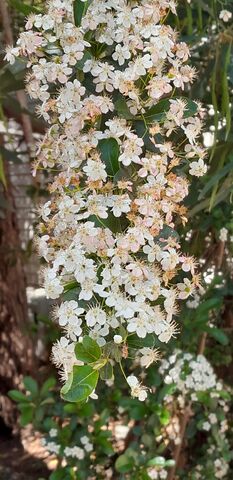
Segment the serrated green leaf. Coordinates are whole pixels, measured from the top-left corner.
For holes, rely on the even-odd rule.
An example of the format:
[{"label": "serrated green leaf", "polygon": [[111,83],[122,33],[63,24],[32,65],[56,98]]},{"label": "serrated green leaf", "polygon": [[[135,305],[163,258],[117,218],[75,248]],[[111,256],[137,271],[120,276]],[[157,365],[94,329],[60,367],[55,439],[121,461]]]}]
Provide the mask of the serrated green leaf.
[{"label": "serrated green leaf", "polygon": [[76,358],[86,363],[92,363],[98,361],[101,356],[101,349],[97,343],[97,342],[88,336],[84,336],[83,341],[79,343],[76,344],[75,349]]},{"label": "serrated green leaf", "polygon": [[94,390],[96,386],[98,381],[99,375],[98,371],[93,369],[90,365],[79,366],[75,365],[73,368],[73,371],[68,380],[61,390],[61,395],[64,400],[71,402],[81,402],[87,399]]}]

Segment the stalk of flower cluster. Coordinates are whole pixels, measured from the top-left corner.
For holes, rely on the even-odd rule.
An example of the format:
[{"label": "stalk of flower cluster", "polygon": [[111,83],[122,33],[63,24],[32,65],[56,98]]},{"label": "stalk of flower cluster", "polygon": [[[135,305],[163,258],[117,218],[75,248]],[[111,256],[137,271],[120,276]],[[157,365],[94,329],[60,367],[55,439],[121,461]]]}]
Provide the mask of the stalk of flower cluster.
[{"label": "stalk of flower cluster", "polygon": [[[53,360],[61,368],[63,380],[67,379],[74,365],[80,364],[74,353],[75,345],[86,335],[97,341],[98,345],[106,349],[113,364],[117,357],[111,358],[111,344],[120,351],[128,346],[128,336],[133,334],[143,340],[148,335],[158,338],[160,342],[167,342],[178,331],[173,317],[178,312],[177,302],[188,297],[198,283],[194,259],[181,253],[178,235],[174,229],[176,219],[186,222],[184,200],[188,193],[189,175],[202,176],[207,170],[203,160],[205,153],[198,141],[202,126],[202,111],[198,102],[190,102],[176,95],[176,89],[183,90],[195,77],[195,70],[186,63],[189,57],[189,49],[185,43],[177,41],[177,33],[165,23],[168,12],[177,13],[174,0],[99,0],[84,2],[68,0],[50,0],[46,5],[46,13],[28,17],[26,31],[20,34],[16,47],[8,49],[6,57],[12,64],[17,56],[25,55],[29,58],[27,84],[27,91],[32,98],[39,101],[38,112],[50,125],[39,149],[37,167],[56,173],[50,188],[51,198],[41,209],[42,222],[38,242],[39,253],[49,265],[44,271],[44,287],[48,298],[57,299],[72,287],[76,287],[74,299],[62,301],[54,314],[64,333],[53,349]],[[134,375],[127,380],[134,395],[143,401],[148,394]]]}]

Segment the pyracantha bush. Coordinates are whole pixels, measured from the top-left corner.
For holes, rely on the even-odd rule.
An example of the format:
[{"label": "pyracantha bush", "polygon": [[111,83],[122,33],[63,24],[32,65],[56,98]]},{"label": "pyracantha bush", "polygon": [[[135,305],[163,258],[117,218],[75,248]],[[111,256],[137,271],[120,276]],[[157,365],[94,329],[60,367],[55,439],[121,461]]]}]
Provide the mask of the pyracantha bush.
[{"label": "pyracantha bush", "polygon": [[[139,351],[132,347],[132,338],[142,340],[151,337],[153,345],[169,341],[178,331],[174,318],[178,311],[178,302],[191,294],[199,282],[194,259],[182,253],[175,227],[176,222],[186,223],[186,209],[183,202],[188,193],[189,175],[202,176],[207,170],[203,160],[205,152],[198,141],[202,126],[203,111],[198,103],[188,100],[181,94],[195,77],[195,70],[187,64],[189,50],[186,44],[178,41],[178,33],[165,23],[169,11],[176,13],[175,0],[130,1],[122,0],[97,0],[93,1],[51,0],[46,4],[46,14],[29,15],[25,32],[21,33],[15,47],[7,51],[7,59],[13,63],[18,56],[28,56],[27,91],[32,98],[41,102],[36,109],[50,125],[40,146],[35,168],[42,168],[56,174],[50,186],[51,199],[43,206],[38,245],[40,254],[49,265],[44,270],[44,287],[48,298],[62,300],[53,313],[64,334],[53,348],[53,361],[60,368],[62,379],[66,382],[62,390],[63,397],[70,401],[83,401],[93,393],[100,375],[104,379],[113,378],[113,366],[118,363],[134,397],[145,400],[147,392],[136,377],[125,372],[122,360],[137,356]],[[149,364],[158,358],[157,349],[153,348],[147,353]]]},{"label": "pyracantha bush", "polygon": [[82,480],[122,478],[130,480],[145,480],[167,479],[168,469],[175,463],[172,459],[174,448],[182,442],[180,419],[188,404],[190,409],[190,417],[187,429],[183,450],[187,458],[184,468],[179,468],[179,479],[199,480],[229,479],[229,463],[232,457],[229,442],[229,409],[231,393],[217,377],[207,359],[202,355],[197,356],[177,350],[166,360],[162,360],[159,370],[143,361],[142,369],[146,368],[148,379],[153,386],[145,402],[141,403],[138,399],[129,397],[127,393],[127,385],[123,385],[119,377],[114,384],[109,383],[109,390],[102,384],[99,389],[99,396],[104,399],[104,404],[95,400],[70,404],[61,400],[53,378],[49,378],[41,387],[29,376],[24,379],[26,394],[16,391],[10,391],[10,397],[19,403],[21,414],[21,422],[23,426],[31,422],[36,430],[42,434],[42,444],[46,450],[57,462],[54,472],[50,476],[51,480],[75,479]]},{"label": "pyracantha bush", "polygon": [[[194,480],[202,479],[206,480],[228,478],[229,462],[232,457],[230,446],[227,436],[228,428],[227,414],[229,410],[229,406],[231,394],[217,377],[212,367],[206,358],[202,355],[195,355],[178,350],[166,360],[162,361],[159,371],[164,381],[169,387],[168,393],[164,399],[164,403],[170,412],[171,420],[165,427],[161,434],[165,442],[168,436],[176,445],[180,443],[180,430],[179,417],[188,405],[190,409],[190,421],[186,434],[189,439],[189,473],[187,477],[187,471],[182,473],[180,478],[186,478]],[[192,455],[192,442],[194,438],[197,439],[198,435],[201,439],[198,450]]]}]

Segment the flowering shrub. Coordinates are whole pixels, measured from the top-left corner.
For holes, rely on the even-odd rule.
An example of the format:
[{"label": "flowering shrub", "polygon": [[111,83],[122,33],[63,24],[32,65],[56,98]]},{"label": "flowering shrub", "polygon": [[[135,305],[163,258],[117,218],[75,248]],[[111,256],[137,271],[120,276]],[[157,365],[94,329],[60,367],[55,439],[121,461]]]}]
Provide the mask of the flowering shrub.
[{"label": "flowering shrub", "polygon": [[57,467],[50,476],[50,480],[83,480],[121,478],[140,480],[167,479],[168,469],[174,464],[170,451],[182,441],[179,418],[188,403],[190,407],[190,420],[187,432],[189,455],[186,470],[179,470],[179,479],[200,479],[211,480],[215,478],[228,479],[229,462],[232,457],[229,444],[228,425],[229,405],[231,394],[218,379],[207,359],[203,355],[196,356],[176,350],[168,359],[162,361],[157,373],[152,365],[147,368],[148,377],[153,385],[148,397],[144,403],[127,395],[127,387],[123,390],[120,378],[107,390],[100,384],[100,398],[104,398],[104,409],[102,403],[95,400],[70,404],[61,400],[53,378],[48,379],[40,388],[34,380],[27,377],[24,380],[26,395],[12,390],[9,395],[20,404],[22,426],[32,421],[35,429],[43,433],[42,445],[57,460]]},{"label": "flowering shrub", "polygon": [[[191,420],[189,426],[188,434],[191,441],[189,447],[192,448],[191,443],[192,439],[197,432],[208,432],[206,440],[201,442],[201,446],[194,459],[194,465],[191,466],[189,473],[188,478],[193,479],[197,479],[228,478],[229,462],[231,458],[230,447],[227,436],[228,424],[226,416],[229,409],[229,402],[231,398],[231,391],[227,392],[222,382],[217,379],[212,367],[203,355],[195,356],[189,353],[184,353],[180,351],[176,351],[172,356],[162,362],[159,371],[166,384],[172,387],[171,391],[164,400],[172,414],[174,407],[174,400],[176,395],[179,408],[182,410],[189,401],[191,406]],[[179,423],[175,422],[174,426],[167,425],[163,436],[170,436],[176,445],[181,441],[179,436],[180,432]],[[180,478],[187,478],[187,472],[186,474]],[[173,423],[176,417],[171,416]]]},{"label": "flowering shrub", "polygon": [[[121,361],[138,353],[132,346],[134,339],[150,339],[150,343],[168,342],[178,331],[174,318],[178,310],[178,299],[186,299],[198,284],[194,259],[181,253],[178,234],[174,231],[176,221],[186,222],[186,209],[183,202],[188,193],[189,175],[202,176],[207,170],[203,160],[205,153],[198,141],[202,125],[202,111],[199,104],[177,95],[177,89],[182,90],[195,78],[195,70],[186,63],[189,57],[189,50],[186,44],[177,40],[177,33],[165,23],[169,9],[175,14],[175,2],[164,0],[134,2],[102,0],[93,2],[77,0],[53,0],[48,3],[45,14],[30,15],[26,24],[26,31],[21,33],[15,47],[7,52],[7,59],[13,63],[16,56],[24,55],[29,58],[27,84],[27,91],[32,98],[41,101],[37,111],[50,125],[39,150],[37,167],[57,172],[50,189],[53,198],[43,206],[38,247],[48,266],[44,271],[44,285],[47,297],[53,299],[63,298],[53,314],[64,332],[53,348],[53,360],[60,369],[62,379],[66,382],[62,389],[63,398],[70,401],[81,401],[93,394],[99,377],[105,380],[113,378],[113,366],[118,363],[134,397],[145,400],[148,391],[135,376],[126,374]],[[150,363],[157,359],[157,349],[149,351]]]}]

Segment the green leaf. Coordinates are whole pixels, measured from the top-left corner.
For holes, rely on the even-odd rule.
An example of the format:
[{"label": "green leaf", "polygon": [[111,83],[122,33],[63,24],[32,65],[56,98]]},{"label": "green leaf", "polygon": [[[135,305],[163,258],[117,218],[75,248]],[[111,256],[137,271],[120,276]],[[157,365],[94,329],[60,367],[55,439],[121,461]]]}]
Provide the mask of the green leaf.
[{"label": "green leaf", "polygon": [[117,140],[113,138],[106,138],[108,139],[104,139],[100,140],[98,145],[101,155],[102,160],[105,164],[107,173],[110,176],[114,176],[119,170],[119,164],[118,160],[119,156],[119,146]]},{"label": "green leaf", "polygon": [[82,343],[77,343],[75,347],[75,350],[76,358],[86,363],[92,363],[97,361],[101,356],[101,349],[97,343],[97,342],[88,336],[84,336]]},{"label": "green leaf", "polygon": [[115,467],[117,471],[117,472],[124,473],[131,471],[133,471],[132,470],[134,466],[134,462],[133,458],[130,457],[125,454],[123,454],[118,457],[115,463]]},{"label": "green leaf", "polygon": [[25,426],[32,422],[33,418],[34,411],[34,407],[30,405],[26,405],[25,403],[25,405],[21,405],[20,409],[21,413],[20,418],[20,422],[21,426]]},{"label": "green leaf", "polygon": [[221,344],[225,346],[226,345],[228,345],[229,341],[229,339],[227,335],[221,329],[214,327],[206,327],[205,329],[209,334],[211,336]]},{"label": "green leaf", "polygon": [[134,117],[131,113],[128,106],[126,101],[124,97],[122,96],[121,96],[116,100],[115,105],[115,107],[119,117],[123,118],[127,120],[134,119]]},{"label": "green leaf", "polygon": [[93,57],[89,51],[86,51],[83,56],[81,60],[77,61],[76,65],[75,66],[77,69],[82,71],[85,63],[88,60],[92,60],[93,58]]},{"label": "green leaf", "polygon": [[5,177],[4,166],[2,157],[0,154],[0,180],[6,189],[7,185],[6,176]]},{"label": "green leaf", "polygon": [[83,1],[81,0],[75,0],[73,4],[73,10],[74,14],[75,26],[79,27],[80,26],[82,21],[82,17],[85,15],[90,4],[91,3],[90,0]]},{"label": "green leaf", "polygon": [[214,175],[211,175],[210,179],[205,185],[203,189],[202,189],[198,198],[200,199],[204,198],[207,192],[214,186],[232,170],[233,170],[233,159],[231,162],[226,164],[222,169]]},{"label": "green leaf", "polygon": [[32,13],[42,13],[42,10],[39,9],[33,6],[25,4],[25,2],[17,0],[10,0],[10,4],[18,11],[26,16],[30,15]]},{"label": "green leaf", "polygon": [[[148,110],[144,115],[145,119],[147,123],[152,123],[156,121],[160,121],[164,120],[169,109],[171,104],[169,98],[162,100]],[[184,97],[179,98],[184,101],[186,104],[186,108],[184,112],[184,118],[189,118],[187,117],[194,115],[197,111],[197,107],[198,109],[197,103],[191,100]]]},{"label": "green leaf", "polygon": [[43,384],[40,393],[42,397],[47,396],[48,392],[53,388],[55,387],[56,383],[56,379],[53,377],[49,377]]},{"label": "green leaf", "polygon": [[148,110],[144,115],[145,118],[147,123],[153,123],[154,121],[158,121],[158,122],[165,118],[165,115],[168,110],[169,110],[170,106],[170,101],[168,98],[162,100]]},{"label": "green leaf", "polygon": [[38,391],[39,391],[37,382],[31,377],[27,376],[25,378],[24,376],[23,382],[26,389],[27,390],[31,393],[33,397],[36,397],[38,395]]},{"label": "green leaf", "polygon": [[130,348],[139,349],[139,348],[148,347],[153,347],[154,345],[154,341],[155,339],[153,334],[149,334],[144,338],[140,338],[135,334],[131,334],[127,339],[127,343]]},{"label": "green leaf", "polygon": [[147,462],[147,466],[156,466],[163,467],[165,464],[165,458],[163,457],[158,456],[153,458]]},{"label": "green leaf", "polygon": [[50,475],[49,480],[71,480],[72,477],[71,477],[67,471],[67,467],[64,468],[56,469],[56,471],[55,471]]},{"label": "green leaf", "polygon": [[125,219],[121,217],[121,218],[114,217],[114,216],[110,211],[108,214],[108,218],[106,219],[101,219],[94,215],[90,215],[92,216],[88,217],[88,221],[94,222],[96,227],[108,228],[114,233],[118,233],[123,231],[126,227],[128,224],[126,220],[125,222]]},{"label": "green leaf", "polygon": [[175,465],[175,461],[172,459],[168,460],[166,460],[165,463],[165,467],[173,467]]},{"label": "green leaf", "polygon": [[110,362],[106,363],[99,371],[100,375],[100,378],[103,380],[107,380],[112,379],[113,375],[113,368]]},{"label": "green leaf", "polygon": [[164,385],[159,392],[158,397],[158,403],[161,403],[163,400],[167,395],[171,395],[175,392],[176,388],[176,385],[173,383],[174,384]]},{"label": "green leaf", "polygon": [[93,370],[91,366],[86,365],[80,366],[75,365],[73,368],[73,372],[70,375],[68,380],[61,390],[61,395],[64,400],[72,402],[81,402],[87,399],[94,390],[98,382],[99,374],[97,370]]},{"label": "green leaf", "polygon": [[23,89],[24,87],[23,75],[20,75],[20,78],[16,78],[16,76],[12,73],[11,73],[10,69],[2,69],[2,71],[0,77],[0,95],[5,96],[7,93],[12,92]]},{"label": "green leaf", "polygon": [[11,390],[8,392],[8,396],[13,400],[17,402],[30,402],[30,399],[25,395],[21,392],[17,390]]},{"label": "green leaf", "polygon": [[147,408],[144,402],[138,402],[138,404],[130,406],[130,417],[135,420],[142,420],[145,416],[147,412]]}]

